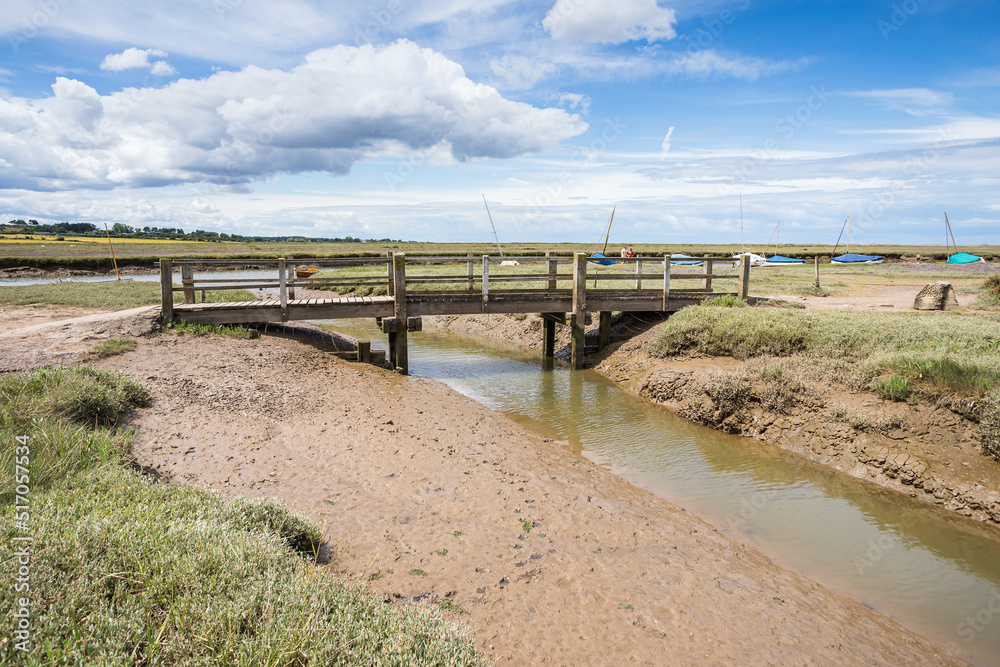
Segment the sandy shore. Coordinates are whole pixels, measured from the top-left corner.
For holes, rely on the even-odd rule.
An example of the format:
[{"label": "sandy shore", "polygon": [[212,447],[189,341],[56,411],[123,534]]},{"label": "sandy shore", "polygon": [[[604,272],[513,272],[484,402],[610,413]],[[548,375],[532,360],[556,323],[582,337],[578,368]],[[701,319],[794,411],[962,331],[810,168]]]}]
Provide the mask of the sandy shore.
[{"label": "sandy shore", "polygon": [[[98,363],[141,380],[151,388],[156,402],[133,417],[139,462],[172,479],[211,487],[226,495],[267,496],[281,500],[325,527],[333,567],[365,580],[390,603],[423,600],[437,603],[475,634],[477,647],[501,664],[957,664],[939,646],[850,599],[832,593],[808,579],[779,568],[754,549],[737,544],[687,512],[634,487],[587,460],[437,383],[334,359],[298,342],[266,336],[250,341],[214,337],[193,339],[167,334],[141,339],[136,351]],[[0,348],[46,340],[44,326],[27,337],[0,335]],[[74,346],[97,340],[78,336]]]}]

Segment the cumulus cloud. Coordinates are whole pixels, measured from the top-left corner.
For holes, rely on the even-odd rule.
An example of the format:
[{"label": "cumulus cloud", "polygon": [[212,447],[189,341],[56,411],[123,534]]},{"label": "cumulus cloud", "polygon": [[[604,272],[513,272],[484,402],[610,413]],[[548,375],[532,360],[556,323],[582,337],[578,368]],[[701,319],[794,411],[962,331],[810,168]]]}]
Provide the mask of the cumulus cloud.
[{"label": "cumulus cloud", "polygon": [[655,0],[558,0],[541,23],[552,37],[559,40],[617,44],[634,40],[645,40],[649,42],[672,39],[677,36],[675,30],[676,18],[674,10],[660,7]]},{"label": "cumulus cloud", "polygon": [[[120,53],[107,55],[103,60],[100,66],[102,70],[117,72],[129,69],[139,69],[155,66],[149,61],[150,57],[166,58],[168,54],[164,51],[157,49],[140,49],[132,47]],[[154,65],[166,65],[165,61],[159,61]]]},{"label": "cumulus cloud", "polygon": [[495,88],[469,80],[459,65],[436,52],[403,40],[384,47],[334,47],[314,51],[290,71],[249,66],[236,72],[218,72],[204,79],[183,79],[159,88],[130,88],[104,96],[81,81],[60,77],[53,86],[53,95],[42,99],[0,98],[0,187],[36,189],[139,187],[205,182],[222,185],[245,183],[277,174],[316,171],[345,174],[356,161],[381,157],[441,154],[458,161],[480,158],[509,158],[556,147],[560,141],[584,132],[587,126],[578,116],[557,108],[538,108],[503,98]]}]

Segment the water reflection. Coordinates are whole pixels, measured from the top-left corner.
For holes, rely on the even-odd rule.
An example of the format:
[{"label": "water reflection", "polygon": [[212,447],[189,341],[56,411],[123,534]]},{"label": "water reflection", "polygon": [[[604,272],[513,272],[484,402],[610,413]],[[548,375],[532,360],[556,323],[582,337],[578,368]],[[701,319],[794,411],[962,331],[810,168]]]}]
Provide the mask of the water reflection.
[{"label": "water reflection", "polygon": [[[571,372],[558,361],[544,365],[539,355],[511,345],[458,334],[427,331],[409,337],[411,374],[436,378],[602,464],[629,481],[690,510],[735,539],[750,543],[784,566],[804,574],[888,614],[924,634],[973,652],[978,664],[1000,664],[1000,630],[971,633],[960,624],[1000,600],[1000,530],[972,522],[755,441],[724,434],[691,423],[626,392],[595,372]],[[362,322],[336,322],[336,330],[378,340],[377,330]]]}]

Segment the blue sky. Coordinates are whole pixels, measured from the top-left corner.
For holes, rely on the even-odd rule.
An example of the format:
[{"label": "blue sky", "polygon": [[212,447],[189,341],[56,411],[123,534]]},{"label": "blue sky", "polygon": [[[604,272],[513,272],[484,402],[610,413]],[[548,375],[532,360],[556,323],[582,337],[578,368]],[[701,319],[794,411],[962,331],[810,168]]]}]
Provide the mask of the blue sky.
[{"label": "blue sky", "polygon": [[832,244],[850,215],[852,243],[942,243],[946,210],[960,245],[1000,243],[1000,3],[985,1],[840,2],[596,0],[380,0],[376,2],[219,0],[133,3],[116,0],[8,0],[0,24],[0,218],[108,222],[263,235],[290,234],[487,242],[493,238],[481,197],[486,194],[501,241],[597,243],[613,206],[617,206],[611,243],[739,243],[742,236],[755,249],[765,244],[781,220],[781,242]]}]

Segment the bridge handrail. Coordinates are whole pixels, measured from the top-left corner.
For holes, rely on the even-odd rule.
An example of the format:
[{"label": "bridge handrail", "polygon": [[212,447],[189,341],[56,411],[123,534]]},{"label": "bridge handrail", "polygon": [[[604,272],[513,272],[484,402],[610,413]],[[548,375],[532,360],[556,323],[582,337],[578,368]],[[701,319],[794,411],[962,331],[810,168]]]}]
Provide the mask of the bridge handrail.
[{"label": "bridge handrail", "polygon": [[[238,288],[278,289],[283,319],[287,314],[289,295],[294,300],[294,289],[298,287],[323,287],[385,285],[389,296],[394,297],[396,309],[405,315],[405,296],[408,285],[466,285],[465,294],[480,292],[484,304],[488,303],[491,284],[542,282],[548,292],[564,292],[567,288],[559,289],[559,283],[572,283],[574,295],[587,289],[586,282],[593,278],[595,290],[598,281],[635,282],[634,291],[650,292],[642,289],[642,283],[662,280],[664,310],[669,298],[671,280],[703,280],[701,291],[712,293],[712,281],[737,279],[740,283],[737,292],[742,298],[748,295],[749,262],[745,257],[740,260],[741,271],[736,275],[713,273],[713,264],[717,262],[733,263],[736,259],[729,257],[690,258],[704,262],[704,271],[695,273],[673,272],[668,256],[655,257],[607,258],[617,264],[635,264],[634,271],[597,271],[591,276],[586,275],[591,255],[579,253],[572,258],[554,256],[518,258],[518,263],[546,263],[550,271],[525,273],[505,272],[503,265],[493,268],[493,262],[503,262],[505,258],[488,255],[457,257],[413,257],[412,261],[402,252],[389,257],[307,258],[267,260],[200,260],[196,258],[161,258],[161,294],[164,317],[172,320],[174,292],[183,291],[185,303],[194,303],[196,290],[204,292]],[[268,265],[277,264],[278,279],[215,278],[194,280],[194,267],[201,265]],[[339,275],[306,280],[294,278],[294,269],[297,265],[341,267],[350,266],[386,266],[386,272],[383,276],[361,275]],[[421,265],[447,263],[468,265],[466,274],[444,275],[406,275],[406,264]],[[181,286],[175,286],[173,282],[174,262],[181,270]],[[513,290],[493,289],[493,295],[521,292],[532,288],[522,287]],[[556,266],[573,261],[573,272],[559,273]],[[652,273],[643,270],[643,264],[658,266],[663,270]],[[422,297],[433,296],[433,290],[419,290]],[[453,289],[448,293],[462,293]]]}]

